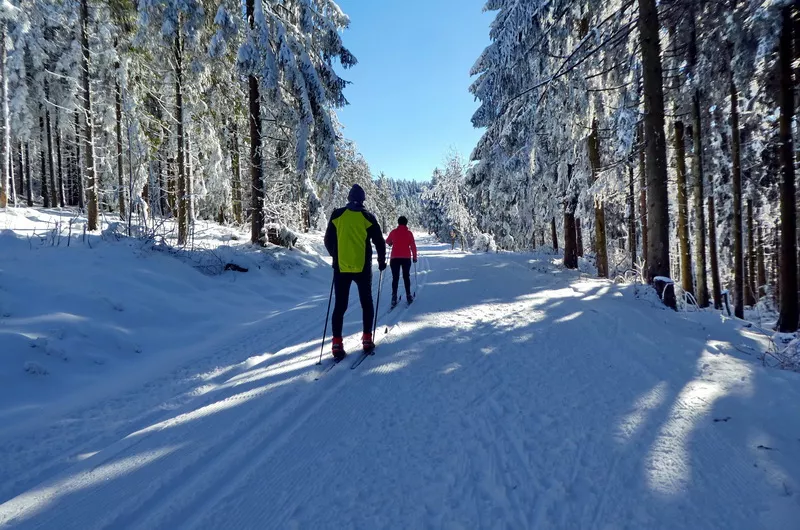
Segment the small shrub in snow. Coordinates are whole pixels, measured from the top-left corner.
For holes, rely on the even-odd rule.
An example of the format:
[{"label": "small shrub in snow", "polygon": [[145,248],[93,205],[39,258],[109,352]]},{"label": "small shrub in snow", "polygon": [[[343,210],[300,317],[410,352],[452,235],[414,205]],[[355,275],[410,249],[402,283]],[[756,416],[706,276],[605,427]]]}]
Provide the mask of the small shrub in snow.
[{"label": "small shrub in snow", "polygon": [[776,351],[768,352],[763,355],[762,359],[764,364],[777,367],[786,370],[800,372],[800,338],[790,335],[778,333],[773,338],[773,342],[776,346]]},{"label": "small shrub in snow", "polygon": [[269,223],[265,226],[269,243],[270,243],[288,248],[293,248],[297,241],[299,236],[299,234],[286,226],[275,223]]},{"label": "small shrub in snow", "polygon": [[30,374],[35,375],[46,375],[50,372],[42,365],[36,362],[29,361],[24,364],[24,371]]},{"label": "small shrub in snow", "polygon": [[472,249],[478,252],[496,252],[497,246],[493,236],[490,234],[482,233],[478,235]]}]

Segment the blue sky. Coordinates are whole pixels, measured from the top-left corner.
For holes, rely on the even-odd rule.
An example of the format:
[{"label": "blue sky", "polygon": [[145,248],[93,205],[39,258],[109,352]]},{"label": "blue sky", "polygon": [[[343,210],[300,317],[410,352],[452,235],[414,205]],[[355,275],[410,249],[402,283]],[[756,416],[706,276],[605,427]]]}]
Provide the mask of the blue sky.
[{"label": "blue sky", "polygon": [[494,13],[482,13],[484,0],[338,0],[339,7],[351,17],[351,26],[343,35],[345,44],[359,60],[359,64],[349,70],[339,72],[352,83],[345,92],[350,105],[338,112],[345,136],[355,141],[375,174],[383,170],[391,178],[427,180],[436,166],[441,166],[444,157],[452,146],[468,157],[482,131],[473,128],[470,121],[477,104],[468,90],[471,81],[469,70],[489,41],[488,32]]}]

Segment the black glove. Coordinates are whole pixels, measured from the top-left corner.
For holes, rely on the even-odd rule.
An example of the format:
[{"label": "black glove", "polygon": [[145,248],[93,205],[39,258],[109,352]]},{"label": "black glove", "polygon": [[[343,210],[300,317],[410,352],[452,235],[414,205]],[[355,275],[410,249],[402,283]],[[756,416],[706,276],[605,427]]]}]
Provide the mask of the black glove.
[{"label": "black glove", "polygon": [[417,263],[417,258],[414,258],[413,261],[413,263]]},{"label": "black glove", "polygon": [[384,271],[386,269],[387,265],[385,261],[386,260],[381,260],[380,262],[379,260],[378,266],[380,271]]}]

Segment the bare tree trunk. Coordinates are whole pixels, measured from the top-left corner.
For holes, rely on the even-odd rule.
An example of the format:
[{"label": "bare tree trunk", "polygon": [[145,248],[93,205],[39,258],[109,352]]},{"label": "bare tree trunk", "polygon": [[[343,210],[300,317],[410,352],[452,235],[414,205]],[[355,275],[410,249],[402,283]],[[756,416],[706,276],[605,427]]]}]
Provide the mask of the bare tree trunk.
[{"label": "bare tree trunk", "polygon": [[778,270],[780,261],[782,257],[780,249],[780,240],[781,236],[780,231],[780,225],[778,221],[776,221],[775,225],[773,241],[772,264],[772,275],[774,290],[775,305],[780,307],[780,284],[781,286],[780,274]]},{"label": "bare tree trunk", "polygon": [[[595,222],[596,264],[598,273],[598,277],[607,278],[609,274],[608,265],[605,220],[605,210],[602,202],[595,197],[594,203],[595,217]],[[598,127],[597,121],[594,120],[592,124],[592,131],[588,141],[589,156],[591,167],[591,176],[592,184],[596,179],[601,165]]]},{"label": "bare tree trunk", "polygon": [[183,48],[181,40],[181,31],[177,30],[174,42],[175,72],[175,97],[176,101],[175,116],[177,127],[177,173],[178,177],[177,188],[177,201],[178,245],[185,245],[188,239],[187,212],[187,197],[185,155],[185,141],[183,117],[183,98],[182,94],[183,82]]},{"label": "bare tree trunk", "polygon": [[708,226],[709,242],[708,246],[712,281],[712,289],[714,308],[718,310],[722,309],[722,304],[721,285],[718,260],[717,243],[716,221],[715,202],[713,188],[712,188],[707,199],[708,203]]},{"label": "bare tree trunk", "polygon": [[634,168],[632,164],[629,169],[629,185],[627,206],[628,208],[628,246],[631,253],[631,268],[635,270],[637,259],[637,246],[636,227],[635,204],[635,187]]},{"label": "bare tree trunk", "polygon": [[17,154],[16,159],[18,183],[17,188],[17,193],[21,198],[25,193],[24,164],[24,153],[22,141],[18,139],[17,144]]},{"label": "bare tree trunk", "polygon": [[558,245],[555,216],[551,220],[551,232],[552,238],[553,248],[556,252],[558,249]]},{"label": "bare tree trunk", "polygon": [[116,137],[116,159],[118,182],[119,215],[123,220],[126,216],[126,193],[124,181],[123,152],[122,129],[122,99],[119,81],[120,69],[120,63],[116,61],[115,68],[115,109],[116,125],[115,129]]},{"label": "bare tree trunk", "polygon": [[759,223],[757,229],[758,239],[757,246],[758,244],[757,253],[757,282],[758,284],[757,295],[759,299],[766,295],[767,278],[766,273],[765,256],[763,234],[761,223]]},{"label": "bare tree trunk", "polygon": [[580,218],[575,218],[576,228],[576,237],[577,253],[578,257],[584,257],[583,241],[581,225]]},{"label": "bare tree trunk", "polygon": [[[647,207],[647,175],[645,159],[645,147],[642,145],[639,152],[639,183],[640,191],[639,200],[640,216],[641,238],[642,258],[644,262],[645,271],[647,267],[646,261],[648,244],[648,230]],[[644,140],[643,126],[639,126],[639,141],[641,144]]]},{"label": "bare tree trunk", "polygon": [[27,207],[33,207],[34,203],[33,198],[33,186],[31,170],[30,157],[30,151],[29,144],[30,143],[26,142],[25,147],[25,162],[26,184],[26,191]]},{"label": "bare tree trunk", "polygon": [[695,275],[696,285],[696,297],[699,307],[707,307],[709,303],[709,296],[707,283],[706,260],[706,224],[704,208],[704,178],[702,144],[702,128],[700,98],[700,91],[696,89],[693,100],[693,149],[692,166],[694,189],[694,207],[697,218],[695,239],[696,243],[695,257],[696,261],[696,271]]},{"label": "bare tree trunk", "polygon": [[[54,159],[53,140],[52,142],[53,134],[49,109],[45,108],[45,115],[47,142],[47,156],[49,179],[50,203],[53,207],[57,207],[58,205],[55,170]],[[45,92],[48,93],[47,85],[45,82]]]},{"label": "bare tree trunk", "polygon": [[578,269],[577,243],[576,238],[577,240],[575,218],[574,212],[570,212],[565,208],[564,219],[564,267],[570,269]]},{"label": "bare tree trunk", "polygon": [[674,122],[675,135],[676,165],[678,213],[678,234],[680,254],[680,269],[682,289],[686,292],[694,295],[694,289],[692,273],[688,213],[688,200],[686,182],[685,139],[684,124],[680,121]]},{"label": "bare tree trunk", "polygon": [[190,135],[186,132],[186,156],[187,178],[186,183],[187,205],[187,222],[190,229],[193,226],[195,218],[194,200],[193,161],[192,162]]},{"label": "bare tree trunk", "polygon": [[[262,159],[262,122],[260,112],[260,98],[258,80],[251,74],[248,78],[248,85],[250,137],[250,163],[252,203],[251,201],[252,219],[251,243],[263,244],[264,238],[264,189]],[[246,0],[246,14],[252,30],[254,27],[254,0]]]},{"label": "bare tree trunk", "polygon": [[232,121],[232,135],[231,158],[233,176],[232,187],[232,206],[235,222],[240,225],[243,223],[242,214],[242,192],[241,181],[240,158],[239,152],[238,129],[235,121]]},{"label": "bare tree trunk", "polygon": [[733,222],[732,233],[733,237],[734,271],[734,312],[736,317],[744,319],[744,270],[742,224],[742,204],[741,149],[739,125],[738,94],[733,78],[733,73],[731,72],[730,84],[731,104],[732,163]]},{"label": "bare tree trunk", "polygon": [[48,208],[51,206],[50,201],[50,195],[48,190],[47,177],[47,167],[45,145],[46,147],[46,132],[44,114],[44,112],[40,105],[40,114],[39,118],[40,132],[40,156],[41,178],[41,193],[43,200],[43,207]]},{"label": "bare tree trunk", "polygon": [[[660,28],[656,0],[639,0],[639,26],[643,71],[643,90],[645,112],[644,125],[644,139],[646,148],[648,219],[647,279],[650,284],[656,276],[668,276],[670,267],[669,250],[669,217],[667,179],[667,168],[663,84],[659,34]],[[669,307],[677,307],[673,296],[664,300]]]},{"label": "bare tree trunk", "polygon": [[57,188],[57,193],[56,193],[59,205],[63,208],[66,206],[65,201],[63,169],[62,142],[62,135],[59,124],[59,115],[56,111],[55,137],[56,139],[56,150],[57,172],[57,180],[56,184]]},{"label": "bare tree trunk", "polygon": [[[8,204],[10,190],[9,181],[11,167],[10,160],[11,156],[10,133],[10,121],[8,99],[8,84],[6,68],[6,47],[7,23],[4,18],[0,23],[0,126],[2,126],[2,133],[0,137],[0,208],[6,208]],[[16,205],[16,196],[12,198]]]},{"label": "bare tree trunk", "polygon": [[87,176],[86,181],[88,200],[88,230],[93,231],[98,229],[98,189],[95,169],[93,135],[93,117],[91,107],[91,98],[89,77],[90,69],[90,53],[88,35],[88,21],[89,17],[88,6],[88,0],[81,0],[81,16],[80,20],[81,26],[82,70],[84,133],[85,168]]},{"label": "bare tree trunk", "polygon": [[795,188],[794,151],[792,129],[795,113],[794,88],[792,70],[792,47],[794,42],[791,4],[783,9],[783,16],[779,48],[780,90],[779,99],[780,112],[779,129],[782,176],[780,198],[781,237],[780,246],[780,290],[782,294],[780,302],[780,316],[777,327],[780,332],[793,332],[797,330],[800,316],[797,293],[798,286],[797,277],[796,208]]},{"label": "bare tree trunk", "polygon": [[747,199],[747,206],[748,245],[747,260],[747,286],[745,291],[746,299],[746,305],[754,306],[756,302],[756,259],[755,236],[753,213],[752,199]]},{"label": "bare tree trunk", "polygon": [[83,210],[85,206],[85,193],[83,177],[83,169],[81,161],[81,151],[80,147],[81,143],[80,135],[79,114],[77,110],[75,112],[75,135],[76,165],[76,186],[77,202],[81,210]]}]

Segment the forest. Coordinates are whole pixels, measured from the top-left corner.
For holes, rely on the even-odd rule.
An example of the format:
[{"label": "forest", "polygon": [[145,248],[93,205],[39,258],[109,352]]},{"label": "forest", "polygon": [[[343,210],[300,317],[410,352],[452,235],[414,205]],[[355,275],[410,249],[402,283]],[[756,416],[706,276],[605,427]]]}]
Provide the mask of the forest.
[{"label": "forest", "polygon": [[577,268],[579,256],[591,255],[599,277],[610,278],[633,270],[646,282],[659,284],[668,304],[675,306],[675,297],[701,307],[721,308],[728,292],[737,317],[760,299],[778,302],[780,331],[795,331],[798,327],[796,177],[796,116],[800,47],[798,5],[788,0],[538,1],[491,0],[485,8],[497,12],[491,28],[492,42],[474,64],[471,91],[482,103],[471,122],[486,131],[471,156],[473,162],[464,184],[480,227],[511,248],[563,247],[565,267]]},{"label": "forest", "polygon": [[484,133],[468,159],[451,152],[438,170],[415,181],[398,181],[372,170],[354,142],[345,138],[336,111],[347,104],[345,73],[358,62],[344,42],[350,20],[333,0],[206,1],[202,0],[3,0],[0,9],[3,141],[0,207],[6,203],[78,208],[87,213],[87,231],[97,230],[100,216],[118,214],[130,234],[168,233],[179,247],[191,239],[196,218],[249,227],[253,244],[287,244],[283,234],[321,228],[333,206],[344,202],[350,184],[362,184],[381,223],[387,228],[399,211],[445,240],[455,228],[472,248],[510,250],[549,249],[563,254],[563,266],[576,269],[581,258],[589,261],[600,278],[636,278],[655,285],[668,305],[731,306],[738,317],[760,301],[780,311],[779,330],[796,331],[799,322],[796,193],[796,115],[800,54],[798,6],[789,0],[547,0],[488,0],[484,9],[494,13],[489,45],[475,61],[470,91],[480,105],[471,122]]}]

